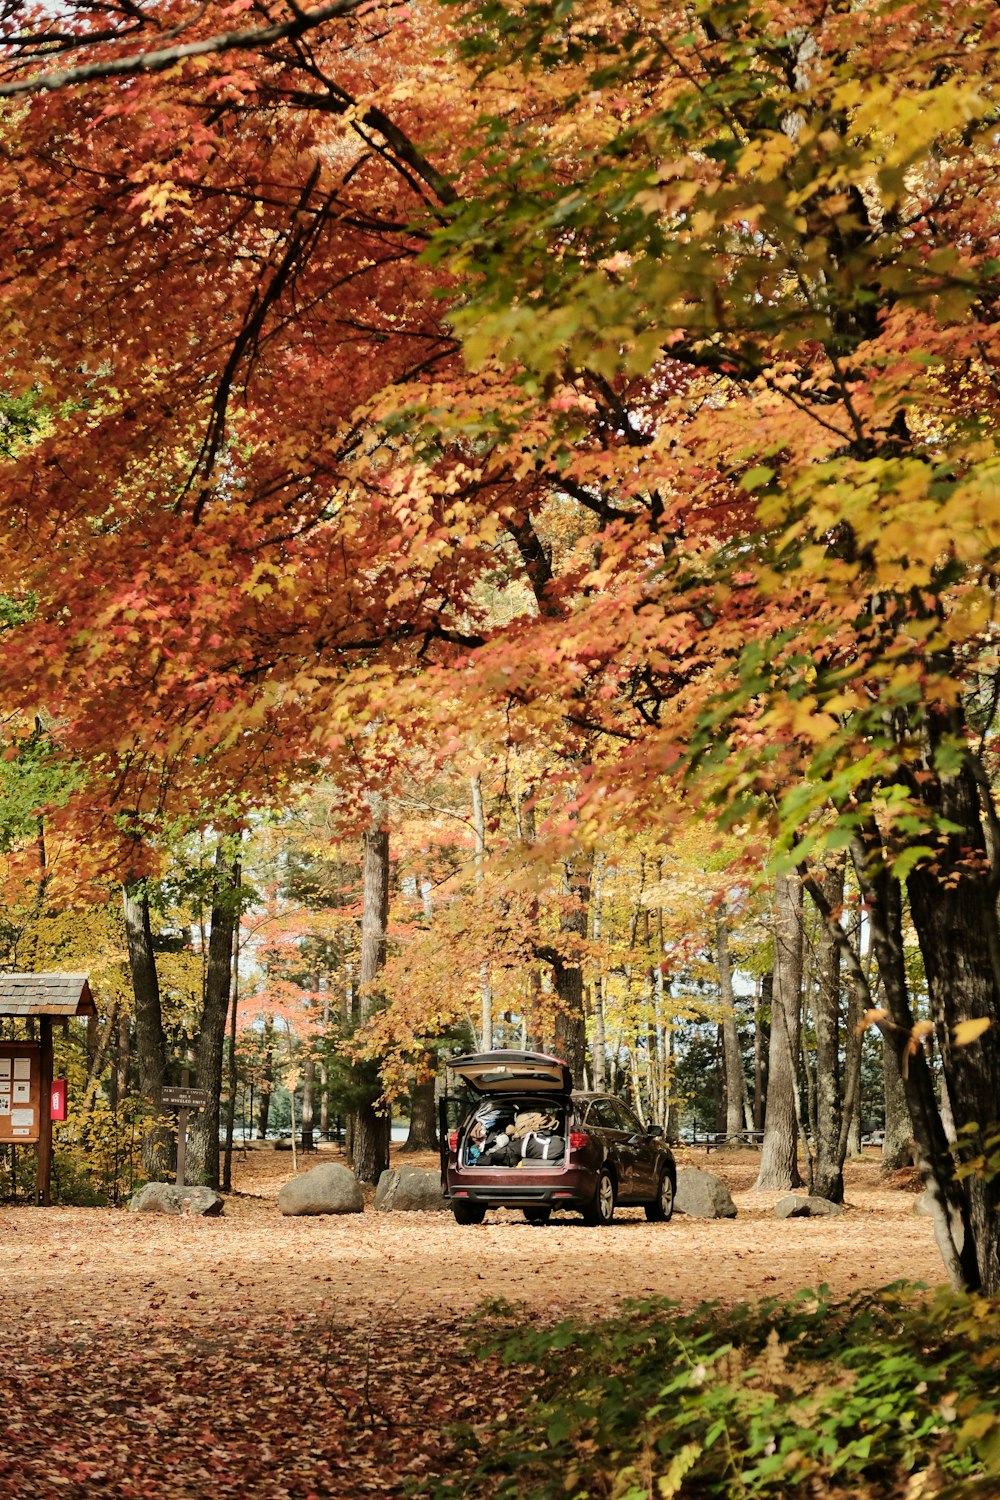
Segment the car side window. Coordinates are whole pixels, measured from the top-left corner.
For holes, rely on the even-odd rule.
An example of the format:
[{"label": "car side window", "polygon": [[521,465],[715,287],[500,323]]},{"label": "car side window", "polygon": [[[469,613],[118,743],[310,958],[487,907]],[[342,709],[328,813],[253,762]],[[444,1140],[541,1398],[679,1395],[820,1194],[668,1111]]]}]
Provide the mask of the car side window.
[{"label": "car side window", "polygon": [[621,1131],[625,1128],[621,1119],[616,1101],[610,1098],[606,1098],[599,1102],[602,1114],[602,1122],[606,1128]]},{"label": "car side window", "polygon": [[609,1119],[609,1123],[615,1130],[624,1131],[630,1129],[623,1117],[623,1110],[618,1100],[608,1099],[603,1103]]},{"label": "car side window", "polygon": [[590,1103],[587,1114],[587,1123],[596,1127],[618,1129],[617,1119],[609,1113],[607,1106],[609,1101],[605,1100],[595,1100]]},{"label": "car side window", "polygon": [[623,1102],[619,1100],[614,1102],[616,1110],[623,1123],[621,1127],[633,1134],[643,1134],[643,1128],[637,1117]]}]

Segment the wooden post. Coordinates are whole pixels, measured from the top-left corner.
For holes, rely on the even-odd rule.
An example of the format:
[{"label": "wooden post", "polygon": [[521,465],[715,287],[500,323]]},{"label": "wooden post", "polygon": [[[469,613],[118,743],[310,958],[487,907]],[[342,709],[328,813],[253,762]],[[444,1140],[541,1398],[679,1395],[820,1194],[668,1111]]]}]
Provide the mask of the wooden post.
[{"label": "wooden post", "polygon": [[52,1123],[51,1114],[51,1090],[53,1075],[53,1033],[51,1016],[41,1015],[40,1019],[40,1069],[38,1105],[39,1109],[39,1131],[36,1176],[36,1202],[38,1206],[51,1206]]},{"label": "wooden post", "polygon": [[[184,1106],[178,1109],[177,1124],[177,1147],[175,1185],[183,1187],[185,1185],[186,1139],[188,1124],[188,1108]],[[182,1086],[187,1087],[189,1083],[190,1070],[185,1066],[181,1072]]]}]

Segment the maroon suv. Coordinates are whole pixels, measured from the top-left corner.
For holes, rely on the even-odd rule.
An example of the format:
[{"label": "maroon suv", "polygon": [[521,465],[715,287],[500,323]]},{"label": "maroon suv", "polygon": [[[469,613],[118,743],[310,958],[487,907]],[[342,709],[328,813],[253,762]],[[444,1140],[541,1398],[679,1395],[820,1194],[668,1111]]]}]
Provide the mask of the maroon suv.
[{"label": "maroon suv", "polygon": [[448,1097],[441,1101],[441,1186],[459,1224],[481,1224],[488,1207],[520,1207],[529,1223],[545,1224],[554,1208],[578,1210],[589,1225],[610,1224],[616,1204],[643,1206],[649,1220],[666,1221],[672,1216],[676,1177],[675,1161],[658,1126],[643,1127],[623,1101],[605,1094],[573,1092],[569,1070],[562,1060],[538,1053],[498,1051],[452,1058],[447,1066],[465,1086],[465,1105],[457,1128],[448,1130]]}]

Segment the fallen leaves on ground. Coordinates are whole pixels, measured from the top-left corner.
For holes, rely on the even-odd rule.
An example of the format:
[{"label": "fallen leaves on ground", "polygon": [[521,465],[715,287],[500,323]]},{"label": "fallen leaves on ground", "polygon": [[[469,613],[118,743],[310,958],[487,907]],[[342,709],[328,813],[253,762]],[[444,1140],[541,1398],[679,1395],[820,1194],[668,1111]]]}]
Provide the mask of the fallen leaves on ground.
[{"label": "fallen leaves on ground", "polygon": [[275,1204],[278,1186],[293,1173],[288,1153],[248,1152],[236,1165],[236,1188],[222,1220],[157,1216],[91,1209],[0,1208],[0,1310],[7,1333],[0,1410],[0,1497],[4,1500],[219,1497],[273,1500],[401,1495],[427,1474],[457,1473],[470,1458],[464,1442],[443,1434],[456,1421],[480,1428],[526,1396],[501,1369],[474,1365],[467,1352],[468,1319],[482,1302],[500,1297],[524,1309],[525,1318],[610,1314],[628,1297],[666,1296],[690,1306],[709,1297],[731,1302],[826,1281],[838,1294],[903,1278],[942,1280],[929,1220],[914,1217],[912,1195],[883,1187],[874,1162],[854,1166],[847,1180],[851,1212],[836,1220],[776,1221],[770,1211],[779,1195],[751,1192],[757,1159],[744,1155],[689,1158],[727,1178],[740,1210],[737,1220],[647,1224],[641,1210],[624,1210],[609,1229],[590,1229],[568,1214],[539,1229],[512,1212],[492,1215],[484,1226],[459,1227],[448,1214],[365,1214],[341,1217],[282,1218]]}]

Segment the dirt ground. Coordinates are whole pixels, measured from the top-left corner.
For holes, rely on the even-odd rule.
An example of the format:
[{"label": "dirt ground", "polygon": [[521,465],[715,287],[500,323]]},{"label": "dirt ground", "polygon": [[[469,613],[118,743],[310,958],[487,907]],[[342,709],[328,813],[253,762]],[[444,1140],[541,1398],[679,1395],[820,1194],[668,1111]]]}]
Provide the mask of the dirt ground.
[{"label": "dirt ground", "polygon": [[[929,1220],[913,1214],[914,1194],[882,1184],[877,1160],[847,1164],[846,1213],[840,1218],[775,1220],[772,1209],[783,1193],[755,1192],[756,1153],[680,1152],[677,1164],[703,1167],[724,1177],[737,1203],[737,1219],[708,1221],[677,1215],[669,1225],[648,1224],[642,1210],[618,1209],[612,1227],[588,1228],[574,1213],[559,1214],[543,1228],[529,1226],[517,1211],[495,1211],[482,1226],[459,1227],[450,1214],[382,1214],[369,1207],[362,1216],[284,1218],[276,1208],[277,1190],[293,1173],[290,1152],[250,1150],[234,1160],[234,1192],[221,1219],[187,1219],[90,1209],[0,1209],[0,1263],[7,1316],[19,1302],[51,1297],[58,1306],[72,1284],[78,1317],[111,1298],[163,1315],[196,1302],[200,1312],[238,1313],[257,1301],[270,1306],[294,1296],[296,1307],[335,1305],[345,1322],[364,1321],[379,1310],[469,1312],[483,1299],[501,1297],[547,1315],[602,1314],[627,1298],[663,1295],[688,1307],[706,1299],[733,1302],[825,1283],[838,1295],[904,1278],[934,1283],[944,1279]],[[340,1156],[330,1150],[299,1157],[299,1172]],[[410,1155],[394,1159],[416,1165],[436,1166],[435,1158]]]},{"label": "dirt ground", "polygon": [[[610,1228],[589,1228],[569,1213],[533,1228],[516,1212],[499,1212],[481,1226],[459,1227],[449,1214],[362,1214],[343,1217],[283,1218],[276,1206],[278,1188],[292,1173],[291,1153],[249,1150],[234,1162],[235,1191],[221,1219],[179,1218],[109,1210],[0,1208],[0,1315],[6,1334],[0,1393],[0,1500],[107,1494],[130,1497],[260,1496],[264,1500],[405,1493],[407,1484],[464,1462],[442,1445],[438,1430],[464,1406],[463,1332],[477,1305],[499,1297],[522,1308],[525,1318],[610,1315],[628,1298],[667,1297],[683,1304],[751,1299],[824,1283],[843,1294],[905,1278],[935,1284],[943,1279],[929,1221],[913,1214],[914,1194],[881,1184],[877,1160],[850,1165],[847,1181],[848,1212],[836,1220],[774,1220],[771,1210],[779,1194],[754,1192],[755,1154],[683,1152],[678,1164],[704,1166],[727,1179],[739,1210],[735,1220],[647,1223],[641,1210],[620,1210]],[[299,1160],[300,1171],[332,1158],[326,1151]],[[430,1167],[431,1157],[402,1159]]]}]

